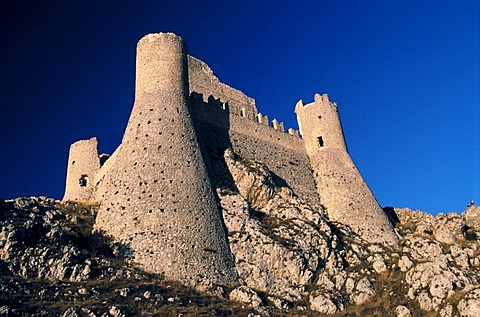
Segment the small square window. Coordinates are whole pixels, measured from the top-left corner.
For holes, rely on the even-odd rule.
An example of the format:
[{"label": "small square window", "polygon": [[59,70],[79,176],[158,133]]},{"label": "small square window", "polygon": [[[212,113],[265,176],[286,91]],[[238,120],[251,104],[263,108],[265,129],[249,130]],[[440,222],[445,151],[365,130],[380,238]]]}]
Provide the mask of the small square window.
[{"label": "small square window", "polygon": [[324,142],[322,136],[318,136],[320,137],[317,137],[317,139],[319,147],[323,147],[324,146]]},{"label": "small square window", "polygon": [[88,176],[85,174],[81,175],[81,176],[79,180],[79,185],[82,187],[86,187],[88,184]]}]

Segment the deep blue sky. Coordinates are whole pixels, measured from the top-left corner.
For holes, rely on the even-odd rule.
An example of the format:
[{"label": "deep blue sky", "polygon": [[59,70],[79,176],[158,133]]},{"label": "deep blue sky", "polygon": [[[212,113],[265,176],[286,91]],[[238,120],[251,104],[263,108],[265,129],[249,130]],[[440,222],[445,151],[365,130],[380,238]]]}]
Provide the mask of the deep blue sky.
[{"label": "deep blue sky", "polygon": [[260,111],[285,123],[287,127],[297,127],[293,109],[299,98],[311,103],[314,93],[328,93],[338,104],[350,153],[381,205],[421,209],[432,213],[464,210],[467,201],[474,199],[480,203],[480,43],[480,1],[419,0],[259,1],[60,1],[3,1],[0,13],[0,197],[7,198],[32,195],[46,195],[61,199],[63,194],[69,145],[76,140],[98,136],[101,152],[111,153],[119,144],[134,100],[135,43],[146,33],[171,31],[183,36],[191,54],[207,62],[221,80],[255,98]]}]

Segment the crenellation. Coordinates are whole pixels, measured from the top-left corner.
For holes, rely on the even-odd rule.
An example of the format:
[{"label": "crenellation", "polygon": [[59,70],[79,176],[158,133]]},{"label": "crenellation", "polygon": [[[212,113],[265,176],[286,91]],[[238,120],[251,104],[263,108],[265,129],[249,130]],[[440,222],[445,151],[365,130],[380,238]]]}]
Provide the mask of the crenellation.
[{"label": "crenellation", "polygon": [[110,157],[99,157],[96,138],[79,141],[71,145],[64,200],[78,200],[95,201],[100,204],[95,226],[96,230],[103,230],[130,251],[132,259],[148,271],[161,274],[189,285],[231,285],[238,282],[233,257],[230,251],[215,188],[221,185],[214,167],[219,168],[217,161],[228,148],[244,158],[260,161],[287,187],[312,207],[318,209],[325,206],[331,220],[346,224],[370,242],[393,244],[397,241],[391,225],[349,156],[336,103],[330,101],[327,94],[315,94],[313,103],[305,104],[301,100],[294,106],[300,131],[290,128],[285,132],[284,123],[258,112],[254,99],[220,81],[206,63],[188,55],[185,43],[173,33],[148,34],[139,41],[137,48],[135,102],[121,143]]},{"label": "crenellation", "polygon": [[277,119],[273,119],[272,122],[272,127],[276,130],[283,132],[284,132],[284,126],[283,122],[278,122],[278,120]]},{"label": "crenellation", "polygon": [[300,137],[298,130],[292,129],[294,128],[289,128],[288,130],[288,134],[293,135],[299,137]]},{"label": "crenellation", "polygon": [[268,115],[263,116],[260,112],[257,116],[257,122],[267,126],[271,125],[270,124]]},{"label": "crenellation", "polygon": [[279,122],[275,119],[273,119],[272,122],[272,127],[276,130],[280,130],[279,127]]},{"label": "crenellation", "polygon": [[261,113],[258,113],[256,117],[256,122],[260,123],[261,125],[263,122],[263,117]]},{"label": "crenellation", "polygon": [[230,112],[230,101],[222,102],[220,98],[216,98],[212,95],[208,96],[207,101],[204,100],[204,94],[193,91],[190,94],[192,107],[201,107],[212,106],[218,109],[225,110],[231,114],[229,115],[237,115],[241,117],[249,120],[259,124],[265,125],[274,129],[278,131],[286,133],[295,136],[300,137],[299,132],[291,128],[289,128],[286,132],[284,127],[284,123],[274,119],[271,122],[271,126],[269,119],[267,115],[263,116],[261,113],[257,112],[254,117],[249,116],[247,112],[247,107],[241,108],[239,114]]}]

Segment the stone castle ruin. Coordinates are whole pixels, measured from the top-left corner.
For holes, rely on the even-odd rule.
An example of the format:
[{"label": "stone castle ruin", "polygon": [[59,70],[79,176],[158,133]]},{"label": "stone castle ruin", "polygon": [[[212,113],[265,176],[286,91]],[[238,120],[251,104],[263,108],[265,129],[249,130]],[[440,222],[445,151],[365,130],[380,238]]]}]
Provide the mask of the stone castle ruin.
[{"label": "stone castle ruin", "polygon": [[366,241],[394,245],[398,240],[392,226],[354,164],[348,153],[336,104],[330,101],[327,95],[315,95],[314,102],[306,104],[299,100],[295,108],[300,132],[290,129],[285,132],[283,124],[258,112],[254,100],[240,91],[220,82],[206,63],[188,55],[186,46],[180,37],[171,33],[149,34],[140,40],[137,46],[135,101],[121,144],[111,156],[99,156],[96,138],[74,142],[70,148],[65,196],[63,200],[99,203],[95,227],[128,247],[134,261],[142,265],[145,270],[193,285],[204,284],[232,285],[238,280],[233,257],[230,251],[216,191],[218,182],[216,162],[228,148],[243,158],[261,162],[300,198],[315,208],[325,208],[330,220],[348,225]]}]

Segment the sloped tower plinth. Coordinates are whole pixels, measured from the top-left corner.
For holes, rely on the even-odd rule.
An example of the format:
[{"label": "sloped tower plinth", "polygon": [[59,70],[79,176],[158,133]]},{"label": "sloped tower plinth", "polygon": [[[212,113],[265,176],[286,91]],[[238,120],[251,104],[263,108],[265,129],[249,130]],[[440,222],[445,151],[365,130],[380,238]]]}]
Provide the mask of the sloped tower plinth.
[{"label": "sloped tower plinth", "polygon": [[101,202],[95,226],[97,230],[103,230],[125,245],[126,252],[130,251],[136,263],[140,263],[147,271],[164,274],[167,278],[178,280],[189,285],[206,284],[228,285],[236,282],[237,278],[220,211],[200,150],[188,108],[188,70],[186,46],[179,36],[170,33],[149,34],[138,42],[137,49],[135,103],[121,145],[106,164],[111,164],[98,181],[95,199]]},{"label": "sloped tower plinth", "polygon": [[328,95],[316,94],[314,102],[306,105],[299,101],[295,109],[299,126],[311,164],[321,203],[326,209],[331,220],[348,225],[367,241],[377,243],[386,243],[392,245],[397,243],[398,239],[389,220],[372,193],[351,158],[348,152],[336,103],[329,102]]}]

